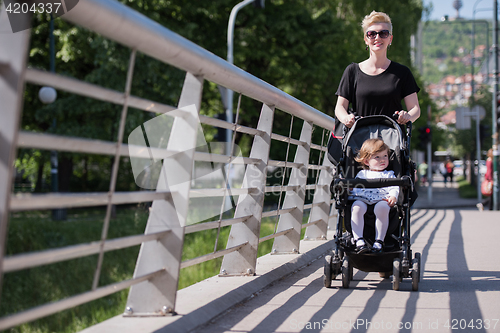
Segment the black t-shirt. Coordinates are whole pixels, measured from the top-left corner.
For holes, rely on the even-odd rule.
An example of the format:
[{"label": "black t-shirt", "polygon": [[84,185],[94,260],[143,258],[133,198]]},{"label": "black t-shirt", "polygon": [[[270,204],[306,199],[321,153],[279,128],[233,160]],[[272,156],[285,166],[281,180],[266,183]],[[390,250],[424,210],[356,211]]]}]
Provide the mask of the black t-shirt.
[{"label": "black t-shirt", "polygon": [[420,90],[409,68],[393,61],[391,61],[390,65],[384,72],[377,75],[369,75],[361,71],[357,63],[351,63],[345,70],[341,79],[336,95],[344,97],[351,103],[353,113],[360,116],[375,115],[383,115],[392,116],[394,112],[403,110],[401,102],[405,97],[413,93],[418,93]]}]

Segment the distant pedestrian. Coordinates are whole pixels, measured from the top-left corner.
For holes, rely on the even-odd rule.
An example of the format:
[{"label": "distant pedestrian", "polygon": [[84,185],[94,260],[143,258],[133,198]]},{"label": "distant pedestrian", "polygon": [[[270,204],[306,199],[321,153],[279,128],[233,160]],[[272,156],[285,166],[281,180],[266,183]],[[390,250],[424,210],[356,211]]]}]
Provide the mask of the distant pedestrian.
[{"label": "distant pedestrian", "polygon": [[450,183],[450,185],[453,181],[454,164],[453,163],[450,159],[448,159],[445,165],[446,169],[447,177],[449,177]]},{"label": "distant pedestrian", "polygon": [[439,167],[439,171],[442,175],[444,180],[444,185],[446,188],[447,184],[447,172],[446,168],[445,163],[440,163]]},{"label": "distant pedestrian", "polygon": [[418,166],[418,168],[421,185],[426,185],[424,184],[428,181],[427,180],[428,164],[424,161]]},{"label": "distant pedestrian", "polygon": [[[486,168],[486,172],[484,178],[484,180],[489,181],[493,181],[493,150],[490,148],[487,153]],[[481,203],[478,203],[477,206],[480,211],[483,211],[484,207],[488,207],[489,210],[493,210],[493,203],[492,196],[486,196],[485,200]]]}]

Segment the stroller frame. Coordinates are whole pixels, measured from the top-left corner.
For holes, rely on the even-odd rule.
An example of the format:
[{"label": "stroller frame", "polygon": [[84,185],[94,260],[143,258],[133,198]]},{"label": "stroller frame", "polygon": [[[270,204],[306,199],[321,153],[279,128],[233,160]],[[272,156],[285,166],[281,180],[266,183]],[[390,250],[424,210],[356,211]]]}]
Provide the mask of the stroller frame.
[{"label": "stroller frame", "polygon": [[[354,125],[344,136],[342,144],[342,157],[336,160],[329,158],[336,166],[335,177],[331,184],[330,189],[335,199],[336,208],[338,212],[336,233],[334,237],[335,243],[335,248],[330,255],[325,256],[324,271],[324,286],[329,288],[333,278],[342,275],[342,288],[348,288],[353,276],[353,268],[368,272],[379,272],[381,277],[388,278],[393,275],[392,285],[394,290],[399,290],[403,278],[412,278],[412,291],[417,291],[420,278],[420,268],[421,254],[416,252],[413,258],[411,247],[411,238],[410,207],[416,197],[414,186],[414,176],[415,164],[410,158],[409,151],[412,128],[411,121],[402,126],[388,116],[369,116],[357,119]],[[366,188],[377,188],[391,186],[400,186],[400,194],[397,205],[391,211],[390,225],[385,240],[391,243],[391,247],[380,253],[356,253],[350,229],[350,208],[353,203],[348,200],[349,189],[356,186],[362,186]],[[382,137],[390,149],[391,161],[389,167],[394,169],[397,178],[389,179],[355,179],[356,164],[353,160],[353,146],[359,148],[366,139],[359,135],[355,136],[357,132],[369,133],[370,137]],[[365,214],[365,230],[368,224]],[[352,144],[350,141],[357,141]]]}]

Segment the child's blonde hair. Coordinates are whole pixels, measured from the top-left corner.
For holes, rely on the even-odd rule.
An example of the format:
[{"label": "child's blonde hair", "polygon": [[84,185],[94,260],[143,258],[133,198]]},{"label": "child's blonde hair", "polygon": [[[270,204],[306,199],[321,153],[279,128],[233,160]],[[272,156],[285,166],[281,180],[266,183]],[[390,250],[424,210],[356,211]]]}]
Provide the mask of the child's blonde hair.
[{"label": "child's blonde hair", "polygon": [[392,23],[390,18],[386,13],[373,11],[370,14],[365,16],[361,24],[364,33],[366,33],[367,29],[372,25],[378,23],[385,23],[389,25],[389,31],[392,35],[393,26],[392,28]]},{"label": "child's blonde hair", "polygon": [[367,139],[363,144],[359,151],[357,156],[355,157],[355,161],[361,164],[364,169],[368,169],[368,166],[364,162],[374,155],[383,151],[387,151],[389,154],[389,147],[385,144],[383,140],[378,138],[374,138],[370,139]]}]

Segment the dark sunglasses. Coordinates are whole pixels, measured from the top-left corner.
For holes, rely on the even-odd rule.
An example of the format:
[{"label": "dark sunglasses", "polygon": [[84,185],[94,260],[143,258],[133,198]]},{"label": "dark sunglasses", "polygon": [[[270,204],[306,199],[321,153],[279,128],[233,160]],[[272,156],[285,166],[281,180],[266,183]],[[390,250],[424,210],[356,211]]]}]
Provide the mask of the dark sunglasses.
[{"label": "dark sunglasses", "polygon": [[390,34],[389,30],[382,30],[380,31],[367,31],[366,34],[367,38],[371,39],[375,39],[377,35],[377,34],[383,39],[387,38],[391,35]]}]

